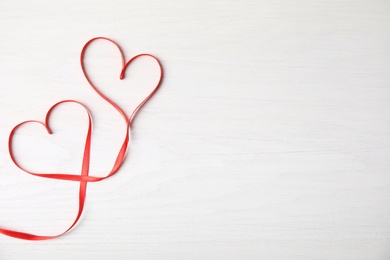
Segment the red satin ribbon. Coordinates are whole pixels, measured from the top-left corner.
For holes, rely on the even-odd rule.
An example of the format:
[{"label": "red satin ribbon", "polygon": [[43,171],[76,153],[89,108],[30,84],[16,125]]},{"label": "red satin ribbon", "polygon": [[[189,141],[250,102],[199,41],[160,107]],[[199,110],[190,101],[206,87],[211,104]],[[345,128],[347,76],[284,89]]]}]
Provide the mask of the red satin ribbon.
[{"label": "red satin ribbon", "polygon": [[[9,137],[8,147],[10,156],[15,165],[26,173],[39,177],[80,182],[79,195],[79,205],[78,212],[75,219],[68,229],[58,235],[50,236],[41,236],[12,230],[8,229],[0,228],[0,233],[15,238],[27,240],[46,240],[56,238],[69,232],[78,222],[82,214],[84,207],[88,182],[94,182],[101,181],[110,177],[118,171],[123,163],[127,150],[130,137],[130,131],[132,123],[137,113],[140,109],[155,93],[161,84],[163,76],[163,72],[161,64],[157,58],[150,54],[140,54],[135,56],[126,62],[123,52],[119,45],[114,41],[108,38],[102,37],[97,37],[88,41],[84,46],[81,53],[80,58],[81,67],[86,79],[90,85],[101,97],[118,111],[125,121],[126,125],[126,135],[122,145],[119,151],[111,171],[104,177],[89,176],[90,155],[92,135],[92,117],[90,112],[86,106],[79,102],[74,100],[67,100],[61,101],[52,106],[48,111],[44,122],[33,120],[29,120],[16,125],[12,130]],[[13,148],[13,138],[17,130],[22,126],[28,123],[38,123],[45,127],[48,133],[52,134],[49,123],[50,117],[53,110],[63,103],[75,103],[81,105],[87,113],[88,117],[88,129],[85,143],[81,174],[49,173],[38,173],[30,171],[22,167],[20,163],[15,159]],[[122,65],[122,69],[120,75],[120,80],[124,79],[126,70],[131,63],[138,58],[143,57],[151,57],[156,61],[159,67],[160,71],[158,82],[152,91],[133,111],[129,117],[125,112],[113,101],[101,92],[91,80],[85,68],[84,59],[85,53],[92,42],[97,40],[105,40],[114,44],[118,49],[121,55]]]}]

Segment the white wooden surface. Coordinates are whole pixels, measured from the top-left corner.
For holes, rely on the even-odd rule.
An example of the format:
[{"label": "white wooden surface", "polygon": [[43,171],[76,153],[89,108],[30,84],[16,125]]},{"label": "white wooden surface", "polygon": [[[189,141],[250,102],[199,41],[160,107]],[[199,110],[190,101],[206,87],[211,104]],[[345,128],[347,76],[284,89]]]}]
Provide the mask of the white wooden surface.
[{"label": "white wooden surface", "polygon": [[[41,242],[28,242],[0,236],[0,259],[277,259],[390,260],[390,5],[388,1],[349,0],[195,1],[120,0],[102,1],[1,1],[0,8],[0,226],[45,235],[57,234],[69,226],[77,208],[77,184],[31,177],[17,169],[8,157],[7,142],[9,131],[19,122],[29,119],[43,119],[48,108],[58,100],[73,98],[85,103],[92,111],[95,122],[91,174],[102,176],[111,168],[126,129],[118,114],[89,88],[79,66],[79,54],[84,43],[94,36],[109,36],[120,43],[128,57],[143,52],[153,53],[162,61],[166,75],[161,91],[143,108],[135,122],[129,154],[121,171],[109,180],[89,185],[87,206],[81,222],[71,233],[56,240]],[[27,126],[19,131],[15,141],[18,157],[25,166],[35,170],[79,173],[86,119],[81,109],[74,105],[67,105],[56,112],[52,120],[55,134],[49,138],[37,125]],[[138,62],[129,70],[127,81],[119,82],[119,55],[108,43],[96,43],[88,53],[88,66],[106,92],[129,112],[156,80],[156,65],[147,59]]]}]

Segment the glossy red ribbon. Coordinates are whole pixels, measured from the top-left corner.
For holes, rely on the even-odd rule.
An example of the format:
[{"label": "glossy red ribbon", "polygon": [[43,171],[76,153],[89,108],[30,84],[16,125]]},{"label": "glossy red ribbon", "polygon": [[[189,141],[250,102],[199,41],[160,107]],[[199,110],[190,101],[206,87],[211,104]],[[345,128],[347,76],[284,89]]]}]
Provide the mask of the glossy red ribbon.
[{"label": "glossy red ribbon", "polygon": [[[92,117],[90,112],[86,106],[79,102],[74,100],[66,100],[58,102],[49,109],[43,122],[35,120],[29,120],[21,123],[15,126],[10,133],[8,145],[10,157],[16,166],[23,171],[34,176],[61,180],[76,181],[80,183],[79,194],[79,205],[78,212],[73,222],[68,229],[58,235],[50,236],[41,236],[12,230],[8,229],[0,228],[0,233],[15,238],[27,240],[46,240],[56,238],[67,233],[76,225],[80,218],[84,209],[87,187],[88,182],[94,182],[101,181],[110,177],[118,171],[123,163],[127,150],[130,138],[130,130],[134,119],[137,113],[140,109],[157,91],[161,84],[163,76],[163,72],[161,64],[157,58],[150,54],[139,54],[130,59],[126,62],[123,52],[119,45],[114,41],[108,38],[102,37],[97,37],[88,41],[84,46],[81,53],[80,58],[81,67],[85,77],[90,85],[94,90],[98,94],[107,102],[114,107],[123,118],[126,124],[126,135],[117,156],[111,171],[104,177],[89,176],[89,170],[92,135]],[[52,132],[49,123],[52,111],[64,103],[75,103],[82,106],[88,114],[88,128],[85,143],[82,164],[81,174],[49,173],[38,173],[27,170],[15,159],[13,148],[13,139],[16,132],[21,126],[30,123],[37,123],[42,125],[50,135]],[[135,60],[141,57],[151,57],[157,62],[160,72],[158,82],[153,90],[147,96],[133,111],[128,117],[123,109],[99,90],[88,75],[84,62],[85,53],[92,42],[97,40],[104,40],[113,43],[120,52],[122,63],[122,68],[119,79],[125,79],[125,73],[130,64]]]}]

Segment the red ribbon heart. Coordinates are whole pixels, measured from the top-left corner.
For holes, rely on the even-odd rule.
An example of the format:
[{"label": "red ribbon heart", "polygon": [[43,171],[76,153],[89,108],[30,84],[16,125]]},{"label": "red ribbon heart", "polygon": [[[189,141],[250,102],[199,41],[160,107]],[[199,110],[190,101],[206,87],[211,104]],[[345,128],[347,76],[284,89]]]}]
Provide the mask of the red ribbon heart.
[{"label": "red ribbon heart", "polygon": [[[124,53],[119,45],[114,41],[108,38],[104,37],[97,37],[88,41],[84,46],[81,52],[80,61],[83,73],[86,79],[94,91],[107,102],[115,108],[124,119],[128,129],[126,133],[125,139],[117,155],[116,160],[112,169],[106,177],[101,177],[104,179],[109,177],[116,173],[123,161],[127,150],[128,144],[130,138],[129,133],[129,129],[131,128],[131,124],[140,109],[156,92],[159,88],[161,84],[163,77],[163,71],[162,66],[159,60],[154,56],[150,54],[139,54],[133,57],[126,62],[125,58]],[[150,57],[154,59],[157,63],[159,67],[159,72],[160,72],[157,84],[153,89],[137,106],[132,112],[130,116],[127,116],[123,109],[117,104],[98,89],[91,79],[87,72],[84,61],[85,53],[92,42],[96,41],[98,40],[104,40],[114,44],[120,53],[122,65],[122,69],[119,78],[121,80],[125,79],[125,74],[127,69],[132,62],[141,57]]]},{"label": "red ribbon heart", "polygon": [[[21,123],[14,127],[10,134],[9,139],[9,151],[12,161],[22,170],[26,172],[35,176],[63,180],[80,181],[79,196],[79,207],[77,215],[71,226],[64,232],[58,235],[52,236],[40,236],[22,232],[15,231],[7,229],[0,228],[0,233],[12,237],[27,240],[43,240],[52,239],[60,236],[66,233],[72,229],[76,224],[80,218],[82,214],[85,202],[87,185],[87,181],[93,181],[92,177],[88,176],[89,172],[90,154],[91,141],[92,129],[92,120],[91,115],[87,107],[79,102],[72,100],[65,100],[57,103],[51,107],[48,111],[46,115],[45,122],[41,122],[36,120],[29,120]],[[51,114],[55,108],[64,103],[71,103],[75,103],[80,105],[84,108],[88,115],[88,129],[85,143],[84,152],[82,163],[81,175],[61,174],[44,174],[34,173],[30,171],[26,170],[20,166],[16,160],[13,152],[12,143],[13,138],[17,129],[23,125],[30,123],[37,123],[42,125],[46,129],[49,134],[53,134],[50,128],[49,121]]]},{"label": "red ribbon heart", "polygon": [[[81,53],[80,60],[81,66],[85,77],[94,91],[115,108],[121,115],[130,127],[131,123],[135,117],[140,108],[153,96],[160,86],[162,81],[163,75],[162,65],[158,59],[154,56],[150,54],[139,54],[133,57],[126,62],[124,54],[120,46],[114,41],[108,38],[102,37],[97,37],[88,41],[84,46]],[[122,65],[122,69],[119,78],[121,80],[125,79],[125,74],[127,69],[132,62],[141,57],[150,57],[154,59],[157,63],[159,67],[159,71],[160,73],[159,78],[157,83],[151,92],[147,96],[133,111],[129,117],[126,114],[123,109],[112,100],[106,96],[103,92],[99,90],[90,78],[87,72],[84,61],[85,53],[92,42],[97,40],[105,40],[110,42],[114,44],[117,48],[121,56]]]},{"label": "red ribbon heart", "polygon": [[[140,108],[153,96],[158,89],[162,81],[163,72],[161,64],[157,58],[149,54],[140,54],[135,56],[125,63],[123,52],[118,44],[112,40],[104,37],[98,37],[92,39],[85,44],[82,50],[80,58],[83,73],[91,86],[100,96],[117,110],[125,120],[127,128],[125,139],[120,149],[113,167],[111,171],[104,177],[95,177],[89,175],[90,154],[92,134],[92,117],[87,107],[77,101],[71,100],[66,100],[58,102],[49,109],[46,115],[45,122],[31,120],[23,122],[14,127],[10,134],[8,145],[10,156],[15,165],[22,170],[34,176],[61,180],[76,181],[80,182],[79,197],[79,207],[77,216],[71,226],[64,232],[58,235],[52,236],[41,236],[0,228],[0,233],[11,237],[28,240],[44,240],[56,238],[70,231],[76,224],[80,218],[84,208],[87,185],[88,182],[95,182],[103,180],[115,174],[121,166],[125,157],[129,141],[129,133],[131,128],[131,124]],[[88,115],[88,130],[85,143],[81,174],[49,173],[36,173],[23,168],[15,158],[12,145],[14,135],[18,128],[27,123],[38,123],[45,127],[48,133],[52,134],[49,124],[49,121],[52,111],[61,104],[71,102],[81,105],[86,111]],[[125,113],[117,104],[102,93],[92,82],[86,71],[84,60],[84,54],[90,44],[97,40],[106,40],[114,44],[118,49],[121,55],[122,63],[122,68],[120,76],[121,81],[125,76],[125,72],[129,65],[135,60],[140,57],[145,56],[151,57],[156,60],[160,69],[160,74],[158,83],[152,91],[133,111],[128,118]]]}]

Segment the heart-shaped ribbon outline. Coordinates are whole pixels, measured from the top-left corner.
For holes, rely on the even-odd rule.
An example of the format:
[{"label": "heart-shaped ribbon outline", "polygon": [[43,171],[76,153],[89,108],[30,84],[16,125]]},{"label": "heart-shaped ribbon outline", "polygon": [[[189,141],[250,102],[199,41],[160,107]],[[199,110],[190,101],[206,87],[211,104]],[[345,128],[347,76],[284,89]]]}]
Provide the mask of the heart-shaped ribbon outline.
[{"label": "heart-shaped ribbon outline", "polygon": [[[89,84],[95,92],[118,111],[125,121],[127,127],[125,139],[119,151],[112,169],[108,175],[101,178],[103,179],[107,178],[111,176],[117,172],[124,160],[128,146],[130,138],[130,133],[131,125],[136,115],[143,105],[156,93],[160,86],[162,82],[163,78],[163,71],[162,66],[159,60],[154,56],[150,54],[145,53],[136,55],[130,59],[126,62],[125,58],[124,53],[119,45],[114,41],[108,38],[104,37],[95,37],[88,41],[84,46],[81,52],[80,58],[80,62],[82,69],[84,75]],[[121,56],[122,68],[119,78],[121,80],[125,79],[125,74],[127,69],[132,62],[141,57],[150,57],[154,59],[157,63],[159,67],[159,76],[157,84],[144,100],[142,100],[132,112],[130,116],[127,116],[123,109],[111,99],[106,96],[103,92],[98,89],[91,79],[87,72],[84,61],[85,57],[85,53],[90,45],[97,40],[102,40],[107,41],[113,44],[118,50]]]},{"label": "heart-shaped ribbon outline", "polygon": [[[133,57],[126,62],[125,58],[124,53],[119,45],[114,41],[108,38],[104,37],[97,37],[88,41],[84,46],[81,53],[80,57],[80,61],[83,73],[88,82],[95,92],[116,109],[121,115],[124,119],[130,128],[132,122],[140,108],[154,95],[160,86],[162,82],[163,76],[163,71],[162,66],[159,60],[154,56],[150,54],[145,53],[139,54]],[[99,90],[93,82],[88,74],[84,61],[85,53],[92,42],[97,41],[98,40],[103,40],[108,41],[114,44],[117,48],[121,56],[122,65],[122,69],[119,78],[121,80],[125,79],[125,74],[127,69],[132,62],[141,57],[150,57],[154,59],[157,63],[159,67],[159,71],[160,73],[159,78],[157,83],[151,92],[147,95],[145,99],[141,101],[139,105],[134,109],[129,117],[126,114],[122,108],[118,105],[111,99],[106,96],[103,92]]]},{"label": "heart-shaped ribbon outline", "polygon": [[[71,100],[65,100],[57,103],[50,108],[47,112],[44,123],[36,120],[29,120],[21,123],[14,127],[10,134],[8,143],[10,156],[15,165],[24,171],[35,176],[63,180],[80,181],[79,194],[79,208],[75,219],[69,228],[61,234],[52,236],[41,236],[23,232],[16,231],[8,229],[0,228],[0,233],[15,238],[27,240],[46,240],[56,238],[70,231],[78,222],[82,214],[84,208],[88,181],[94,181],[88,176],[89,172],[91,140],[92,130],[92,118],[90,112],[86,106],[77,101]],[[12,143],[13,138],[18,128],[25,124],[32,123],[37,123],[43,126],[49,134],[52,134],[49,123],[50,116],[54,109],[64,103],[75,103],[80,105],[84,108],[88,115],[88,129],[85,144],[82,164],[81,175],[59,174],[43,174],[35,173],[26,170],[19,165],[16,160],[13,152]]]},{"label": "heart-shaped ribbon outline", "polygon": [[[91,142],[92,134],[92,117],[90,112],[86,106],[77,101],[71,100],[65,100],[57,103],[50,108],[47,112],[44,123],[36,120],[28,120],[18,124],[14,127],[10,133],[8,142],[8,146],[9,152],[11,159],[16,166],[23,171],[30,174],[39,177],[64,180],[75,181],[81,182],[79,181],[96,182],[102,179],[98,177],[88,176],[84,176],[71,174],[59,173],[38,173],[25,169],[16,159],[14,153],[13,145],[13,141],[15,134],[20,127],[26,124],[31,123],[37,123],[43,126],[49,134],[52,134],[49,123],[51,115],[54,109],[60,105],[64,103],[75,103],[80,105],[84,108],[88,115],[88,130],[86,140],[86,142]],[[89,164],[89,158],[90,148],[88,148],[88,162]],[[85,163],[83,158],[83,164]]]}]

